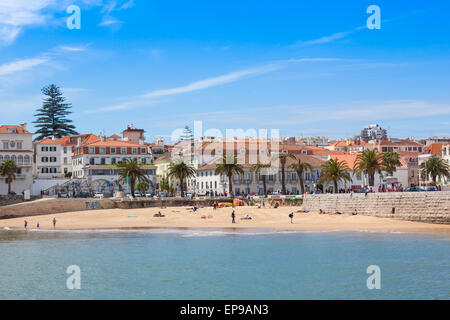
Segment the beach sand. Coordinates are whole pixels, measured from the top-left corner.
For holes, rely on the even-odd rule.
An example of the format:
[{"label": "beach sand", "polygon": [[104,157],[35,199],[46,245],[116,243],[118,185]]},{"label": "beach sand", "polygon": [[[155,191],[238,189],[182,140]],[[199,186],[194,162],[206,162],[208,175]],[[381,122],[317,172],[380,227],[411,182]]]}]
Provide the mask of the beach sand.
[{"label": "beach sand", "polygon": [[[117,209],[94,210],[62,213],[56,214],[17,218],[0,220],[0,229],[7,228],[24,230],[24,220],[28,220],[28,229],[35,229],[38,221],[41,229],[53,229],[52,221],[55,217],[57,221],[56,229],[63,230],[92,229],[182,228],[249,228],[268,229],[280,231],[369,231],[391,232],[434,233],[450,234],[450,225],[423,223],[359,215],[353,216],[349,214],[320,214],[316,212],[297,212],[299,207],[260,208],[251,207],[221,208],[214,211],[212,207],[200,208],[195,214],[186,207],[169,207],[165,208]],[[235,209],[236,223],[231,224],[231,213]],[[288,216],[290,212],[294,212],[294,217],[292,225]],[[159,210],[166,217],[153,217]],[[251,216],[253,220],[241,220],[247,214]]]}]

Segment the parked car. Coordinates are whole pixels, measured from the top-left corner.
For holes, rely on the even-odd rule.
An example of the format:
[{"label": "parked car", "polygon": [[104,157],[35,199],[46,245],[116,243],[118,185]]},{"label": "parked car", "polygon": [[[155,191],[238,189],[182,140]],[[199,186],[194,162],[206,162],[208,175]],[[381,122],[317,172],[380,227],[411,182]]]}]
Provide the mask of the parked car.
[{"label": "parked car", "polygon": [[104,194],[100,192],[96,192],[94,195],[94,199],[95,198],[99,199],[104,198]]},{"label": "parked car", "polygon": [[406,188],[406,192],[420,192],[427,191],[422,187],[417,186],[415,187],[411,187],[407,189]]},{"label": "parked car", "polygon": [[60,198],[69,198],[69,193],[65,192],[60,192],[59,195]]},{"label": "parked car", "polygon": [[426,186],[426,191],[438,191],[437,187],[435,186],[428,186],[427,188]]},{"label": "parked car", "polygon": [[364,193],[368,192],[368,190],[364,188],[357,188],[359,189],[354,189],[354,191],[352,192],[357,193]]},{"label": "parked car", "polygon": [[146,193],[145,196],[146,197],[153,197],[154,194],[150,193]]}]

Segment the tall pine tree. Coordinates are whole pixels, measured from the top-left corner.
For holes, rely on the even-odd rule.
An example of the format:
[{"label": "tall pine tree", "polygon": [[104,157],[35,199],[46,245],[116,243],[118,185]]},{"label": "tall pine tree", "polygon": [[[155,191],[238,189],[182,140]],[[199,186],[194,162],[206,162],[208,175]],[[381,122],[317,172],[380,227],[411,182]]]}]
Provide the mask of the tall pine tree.
[{"label": "tall pine tree", "polygon": [[65,103],[66,98],[63,95],[59,87],[58,87],[53,84],[45,87],[41,90],[46,97],[44,98],[42,107],[38,109],[36,114],[34,116],[38,118],[33,123],[37,124],[36,127],[39,128],[35,133],[40,135],[34,139],[38,141],[48,137],[56,136],[54,137],[59,138],[64,136],[78,134],[75,130],[75,126],[71,124],[72,120],[68,119],[67,116],[72,113],[69,109],[72,107],[70,103]]}]

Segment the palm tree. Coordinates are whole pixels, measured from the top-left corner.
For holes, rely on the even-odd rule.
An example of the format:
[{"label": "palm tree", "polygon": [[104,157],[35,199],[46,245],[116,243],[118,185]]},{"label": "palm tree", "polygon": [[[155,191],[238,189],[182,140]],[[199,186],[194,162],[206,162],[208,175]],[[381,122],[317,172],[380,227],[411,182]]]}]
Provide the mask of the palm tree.
[{"label": "palm tree", "polygon": [[0,176],[5,176],[7,177],[8,189],[8,194],[11,194],[11,185],[12,181],[17,177],[15,175],[19,169],[16,164],[14,160],[8,160],[0,164]]},{"label": "palm tree", "polygon": [[375,176],[376,171],[381,174],[383,169],[381,156],[376,148],[372,150],[368,149],[357,155],[353,170],[359,175],[363,174],[363,173],[368,175],[369,182],[369,186],[374,186]]},{"label": "palm tree", "polygon": [[251,166],[251,170],[253,173],[254,171],[256,175],[260,174],[262,178],[263,186],[264,196],[267,196],[267,188],[266,181],[267,169],[271,167],[271,164],[263,164],[259,163]]},{"label": "palm tree", "polygon": [[145,196],[146,192],[147,191],[149,187],[149,183],[146,181],[142,181],[138,183],[136,187],[139,192]]},{"label": "palm tree", "polygon": [[401,166],[401,163],[399,159],[399,154],[396,152],[387,152],[382,155],[381,159],[381,163],[384,171],[385,171],[391,176],[392,176],[398,166]]},{"label": "palm tree", "polygon": [[243,174],[244,172],[242,166],[239,164],[237,164],[237,157],[233,155],[228,155],[228,154],[222,158],[222,162],[218,164],[215,170],[215,174],[218,175],[224,175],[228,177],[229,186],[228,184],[228,186],[230,195],[234,196],[232,189],[232,175],[235,174]]},{"label": "palm tree", "polygon": [[116,165],[119,169],[119,182],[124,183],[129,183],[130,187],[131,194],[134,199],[135,195],[134,196],[136,182],[140,183],[144,181],[148,182],[149,180],[145,174],[145,171],[141,167],[136,159],[125,159]]},{"label": "palm tree", "polygon": [[450,167],[446,162],[444,159],[441,159],[435,156],[433,156],[425,162],[423,162],[420,166],[420,168],[422,172],[422,176],[428,177],[431,176],[433,183],[436,184],[436,181],[438,177],[445,177],[450,178]]},{"label": "palm tree", "polygon": [[329,159],[326,163],[322,165],[322,171],[320,181],[321,184],[327,181],[332,181],[334,186],[334,192],[337,193],[338,187],[338,182],[342,180],[345,181],[351,181],[349,170],[350,170],[348,166],[346,161],[339,161],[336,159]]},{"label": "palm tree", "polygon": [[285,169],[286,163],[288,158],[295,159],[295,156],[291,154],[286,153],[282,153],[277,156],[278,160],[279,159],[281,167],[281,178],[282,190],[282,194],[286,194],[285,175]]},{"label": "palm tree", "polygon": [[298,174],[301,191],[301,194],[304,194],[305,192],[303,176],[303,172],[307,170],[311,170],[313,168],[312,167],[309,163],[305,162],[304,163],[301,159],[294,156],[296,162],[295,162],[288,167],[291,168]]},{"label": "palm tree", "polygon": [[190,165],[181,160],[181,161],[172,162],[169,164],[168,171],[168,177],[173,177],[178,178],[180,182],[181,196],[182,197],[184,197],[184,181],[189,178],[195,176],[196,172],[194,168]]}]

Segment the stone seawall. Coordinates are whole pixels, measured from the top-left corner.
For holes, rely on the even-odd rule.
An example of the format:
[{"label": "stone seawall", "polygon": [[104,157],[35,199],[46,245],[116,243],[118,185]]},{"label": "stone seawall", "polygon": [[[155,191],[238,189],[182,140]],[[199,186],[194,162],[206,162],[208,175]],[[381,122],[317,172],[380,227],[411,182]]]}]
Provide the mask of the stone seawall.
[{"label": "stone seawall", "polygon": [[[25,202],[24,197],[23,195],[1,195],[0,198],[0,206],[12,205],[13,204]],[[41,196],[30,196],[30,200],[32,201],[41,198]]]},{"label": "stone seawall", "polygon": [[124,209],[169,206],[212,206],[215,201],[222,202],[232,202],[232,199],[227,198],[215,199],[164,199],[163,201],[151,199],[123,200],[102,199],[84,198],[47,198],[36,201],[26,202],[0,207],[0,219],[13,218],[27,216],[34,216],[67,212],[89,210],[97,210],[117,208]]},{"label": "stone seawall", "polygon": [[321,209],[327,212],[334,212],[339,211],[345,213],[350,213],[357,209],[358,214],[412,221],[445,224],[450,224],[450,191],[442,191],[438,192],[405,192],[379,193],[359,194],[335,194],[305,195],[303,201],[303,206],[306,210],[317,211]]},{"label": "stone seawall", "polygon": [[24,202],[16,204],[0,207],[0,219],[13,218],[27,216],[33,216],[58,213],[75,211],[109,209],[117,207],[116,206],[113,200],[107,199],[50,199],[48,198],[30,202]]}]

